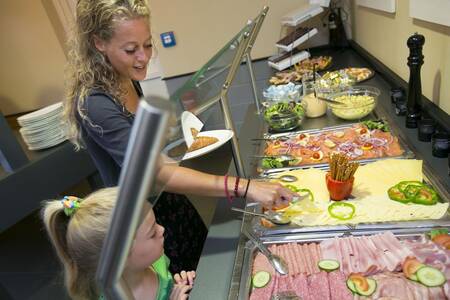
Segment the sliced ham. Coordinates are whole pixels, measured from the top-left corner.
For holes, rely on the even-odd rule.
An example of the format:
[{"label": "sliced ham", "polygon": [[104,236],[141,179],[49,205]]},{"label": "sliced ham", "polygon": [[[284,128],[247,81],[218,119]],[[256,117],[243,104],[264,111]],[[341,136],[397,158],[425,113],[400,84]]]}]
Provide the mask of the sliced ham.
[{"label": "sliced ham", "polygon": [[289,243],[288,245],[288,249],[290,252],[290,256],[292,260],[293,264],[293,270],[291,274],[291,275],[295,275],[299,273],[300,272],[297,258],[295,253],[295,249],[297,244],[295,243]]},{"label": "sliced ham", "polygon": [[297,296],[298,296],[303,300],[313,300],[315,299],[311,298],[308,290],[308,285],[307,276],[304,274],[298,274],[292,278],[292,285],[293,289]]},{"label": "sliced ham", "polygon": [[321,272],[310,275],[308,278],[308,287],[311,298],[315,300],[330,300],[330,289],[328,281],[328,277],[326,272]]},{"label": "sliced ham", "polygon": [[328,273],[328,277],[330,292],[331,300],[349,300],[353,299],[352,293],[350,291],[347,287],[346,284],[346,277],[342,272],[338,271],[335,271]]},{"label": "sliced ham", "polygon": [[302,246],[299,244],[297,244],[295,248],[295,255],[297,259],[297,262],[299,266],[299,272],[302,273],[308,273],[308,269],[306,259],[302,249]]},{"label": "sliced ham", "polygon": [[252,272],[253,276],[256,272],[261,271],[266,271],[273,275],[275,272],[274,268],[272,266],[266,257],[262,253],[258,252],[255,257],[252,270]]},{"label": "sliced ham", "polygon": [[310,255],[309,249],[307,244],[303,244],[302,247],[302,252],[304,256],[306,264],[305,264],[307,272],[308,275],[313,274],[313,270],[311,254]]},{"label": "sliced ham", "polygon": [[320,260],[318,250],[317,251],[318,246],[316,243],[312,243],[308,245],[308,249],[310,253],[312,261],[312,267],[313,273],[321,272],[320,271],[320,269],[318,267],[318,261]]},{"label": "sliced ham", "polygon": [[276,276],[273,276],[272,279],[265,287],[261,288],[254,288],[251,293],[250,296],[250,300],[270,300],[276,284],[277,282]]}]

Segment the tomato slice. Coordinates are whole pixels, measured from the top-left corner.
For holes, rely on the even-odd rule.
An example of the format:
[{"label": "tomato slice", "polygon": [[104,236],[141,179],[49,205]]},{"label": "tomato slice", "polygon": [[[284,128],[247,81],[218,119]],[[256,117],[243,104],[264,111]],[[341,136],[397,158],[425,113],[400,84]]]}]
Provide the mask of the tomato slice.
[{"label": "tomato slice", "polygon": [[288,207],[289,205],[289,203],[281,203],[277,205],[272,207],[272,210],[276,210],[275,211],[284,209]]},{"label": "tomato slice", "polygon": [[407,257],[403,263],[402,268],[404,273],[406,277],[410,279],[414,277],[413,276],[417,271],[419,269],[424,265],[414,257]]},{"label": "tomato slice", "polygon": [[364,150],[371,150],[373,148],[373,144],[369,142],[366,142],[366,144],[365,142],[361,148]]},{"label": "tomato slice", "polygon": [[262,226],[266,228],[271,228],[276,226],[271,222],[268,220],[264,218],[260,218],[262,219],[260,221]]},{"label": "tomato slice", "polygon": [[369,284],[366,278],[360,273],[352,273],[349,275],[349,279],[354,283],[357,288],[363,291],[367,291],[369,288]]},{"label": "tomato slice", "polygon": [[431,240],[437,244],[444,246],[446,243],[450,242],[450,235],[446,234],[441,234],[434,236]]}]

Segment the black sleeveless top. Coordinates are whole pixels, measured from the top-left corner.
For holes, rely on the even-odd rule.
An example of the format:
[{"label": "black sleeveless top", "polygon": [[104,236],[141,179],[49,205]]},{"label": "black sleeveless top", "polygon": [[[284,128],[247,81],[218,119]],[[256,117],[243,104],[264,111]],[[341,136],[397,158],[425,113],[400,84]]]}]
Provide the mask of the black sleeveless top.
[{"label": "black sleeveless top", "polygon": [[[76,116],[81,128],[81,135],[84,143],[100,174],[105,186],[110,187],[118,184],[120,174],[134,118],[134,114],[129,113],[121,104],[116,102],[109,94],[102,91],[94,90],[86,99],[82,108],[85,112],[88,120],[82,120],[80,116]],[[171,260],[170,271],[176,274],[182,270],[195,270],[207,235],[207,230],[201,218],[195,208],[185,196],[171,193],[164,192],[153,207],[157,222],[165,227],[165,253]],[[143,96],[142,90],[138,82],[133,82],[139,97]]]}]

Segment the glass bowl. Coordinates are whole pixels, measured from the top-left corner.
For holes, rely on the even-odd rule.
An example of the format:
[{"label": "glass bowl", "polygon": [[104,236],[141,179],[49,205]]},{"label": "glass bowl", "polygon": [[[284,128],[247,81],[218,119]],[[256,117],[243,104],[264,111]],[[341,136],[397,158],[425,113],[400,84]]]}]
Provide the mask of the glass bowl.
[{"label": "glass bowl", "polygon": [[279,102],[273,104],[267,108],[264,112],[264,119],[267,123],[271,131],[276,132],[283,132],[295,129],[301,124],[304,118],[305,113],[305,109],[301,103],[291,102]]},{"label": "glass bowl", "polygon": [[328,98],[337,101],[344,103],[342,104],[336,104],[328,103],[328,106],[333,114],[340,118],[347,120],[356,120],[361,119],[370,114],[377,105],[378,97],[380,94],[380,90],[374,87],[366,86],[355,86],[347,89],[347,90],[329,95],[328,94]]},{"label": "glass bowl", "polygon": [[274,102],[284,102],[297,101],[300,97],[300,90],[301,86],[293,83],[289,83],[282,85],[272,85],[263,91],[263,95],[267,103],[270,105]]}]

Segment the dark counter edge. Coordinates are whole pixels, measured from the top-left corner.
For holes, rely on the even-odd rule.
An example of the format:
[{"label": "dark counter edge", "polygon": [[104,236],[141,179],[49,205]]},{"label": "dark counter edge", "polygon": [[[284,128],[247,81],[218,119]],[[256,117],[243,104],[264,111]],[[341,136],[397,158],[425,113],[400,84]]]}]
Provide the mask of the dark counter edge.
[{"label": "dark counter edge", "polygon": [[[238,258],[236,255],[236,251],[219,255],[215,255],[224,250],[224,248],[231,249],[243,243],[241,239],[240,232],[242,224],[242,220],[238,218],[229,209],[230,205],[223,198],[218,203],[208,235],[197,270],[197,278],[195,286],[191,293],[190,299],[203,299],[207,300],[212,299],[228,299],[232,280],[231,275],[226,282],[218,280],[211,280],[211,278],[221,279],[214,272],[237,275],[233,269],[233,265]],[[403,87],[407,92],[409,84],[405,81],[354,41],[350,40],[350,48],[363,58],[391,87]],[[429,116],[436,120],[443,129],[450,132],[450,116],[426,97],[422,95],[422,109],[426,111]],[[217,266],[222,265],[222,268],[216,268],[212,271],[211,265]],[[318,50],[323,50],[328,48],[321,46],[316,48]],[[245,139],[250,137],[241,135],[239,139]],[[241,153],[250,153],[244,151],[248,149],[241,149]],[[234,166],[232,164],[229,171],[234,170]],[[243,202],[236,206],[244,206]],[[207,281],[210,285],[208,286],[204,285]],[[209,280],[203,280],[203,278],[209,278]],[[222,227],[224,222],[226,227]],[[260,134],[258,131],[254,134]],[[222,235],[226,232],[226,236]],[[214,283],[212,287],[211,282]]]},{"label": "dark counter edge", "polygon": [[6,175],[0,179],[0,192],[2,204],[2,212],[0,220],[0,232],[4,231],[40,207],[43,200],[59,197],[64,191],[96,173],[96,169],[87,152],[83,151],[75,152],[72,144],[66,141],[62,144],[47,150],[37,159],[33,160],[11,173]]}]

